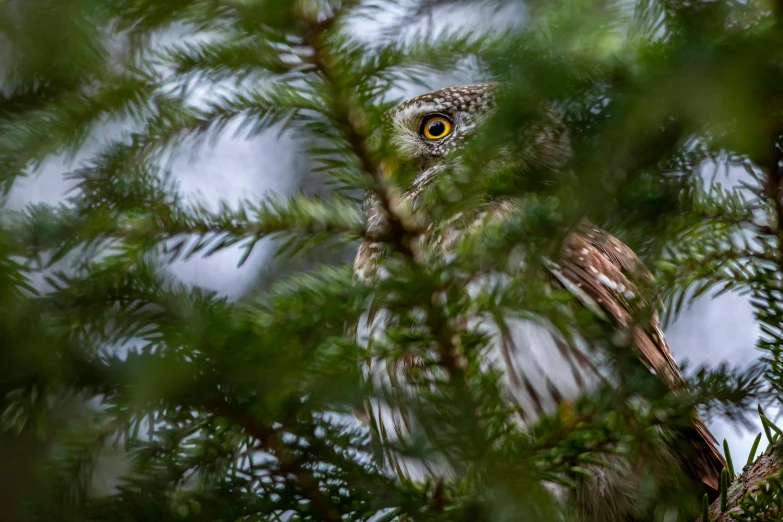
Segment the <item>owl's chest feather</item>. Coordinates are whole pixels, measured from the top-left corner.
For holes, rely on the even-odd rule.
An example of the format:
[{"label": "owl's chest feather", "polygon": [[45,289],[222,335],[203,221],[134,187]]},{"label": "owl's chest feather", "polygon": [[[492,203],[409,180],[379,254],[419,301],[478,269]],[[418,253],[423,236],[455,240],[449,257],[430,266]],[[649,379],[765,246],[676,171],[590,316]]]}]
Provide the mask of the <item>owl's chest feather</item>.
[{"label": "owl's chest feather", "polygon": [[[569,341],[545,319],[522,319],[518,317],[505,317],[498,321],[486,314],[467,318],[466,326],[469,330],[480,331],[488,336],[489,344],[480,363],[488,371],[493,370],[500,376],[499,385],[501,394],[517,412],[514,421],[523,427],[534,423],[541,415],[553,413],[559,404],[571,401],[593,389],[607,377],[600,368],[606,368],[596,350],[592,350],[578,337]],[[443,256],[447,261],[452,258],[455,246],[469,234],[480,233],[484,224],[515,208],[509,203],[501,202],[470,217],[457,215],[451,221],[431,230],[421,241],[433,254]],[[410,416],[376,400],[370,409],[371,417],[378,432],[385,440],[393,442],[409,434]],[[370,373],[378,386],[407,386],[405,364],[391,364],[376,360],[371,365]],[[357,258],[356,274],[360,278],[381,279],[387,276],[377,262],[380,251],[370,244],[364,244]],[[360,323],[358,334],[359,341],[366,343],[372,338],[379,339],[384,333],[390,317],[382,310],[368,324],[365,317]],[[465,289],[473,299],[479,294],[507,281],[510,275],[491,273],[473,277]],[[429,474],[422,469],[422,464],[388,456],[391,465],[412,478]],[[416,392],[411,386],[408,391]]]},{"label": "owl's chest feather", "polygon": [[[505,318],[502,326],[489,318],[476,317],[468,321],[467,327],[487,334],[490,343],[480,364],[488,371],[493,370],[499,375],[500,392],[517,413],[512,420],[522,428],[533,424],[541,415],[554,413],[560,403],[569,402],[590,391],[606,376],[601,374],[601,362],[582,342],[567,343],[561,334],[543,320]],[[409,437],[418,421],[410,414],[379,399],[373,399],[368,405],[369,418],[375,431],[385,441],[392,444]],[[367,368],[375,386],[382,389],[403,388],[415,396],[416,388],[408,379],[407,365],[411,360],[392,362],[374,359]],[[431,475],[447,475],[450,470],[435,457],[426,461],[402,456],[389,450],[384,456],[388,468],[413,480],[422,480]],[[381,340],[389,316],[381,310],[369,324],[362,322],[358,332],[360,342],[367,343],[372,339]]]}]

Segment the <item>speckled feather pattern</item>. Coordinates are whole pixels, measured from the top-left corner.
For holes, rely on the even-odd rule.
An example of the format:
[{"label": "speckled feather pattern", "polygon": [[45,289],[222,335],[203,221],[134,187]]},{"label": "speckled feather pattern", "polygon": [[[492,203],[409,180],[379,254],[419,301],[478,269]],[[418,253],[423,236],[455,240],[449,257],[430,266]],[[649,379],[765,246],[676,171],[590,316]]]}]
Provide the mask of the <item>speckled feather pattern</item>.
[{"label": "speckled feather pattern", "polygon": [[[543,321],[510,318],[501,324],[478,316],[467,326],[487,332],[495,340],[484,364],[501,371],[503,394],[516,408],[519,416],[512,420],[523,427],[562,404],[573,400],[613,377],[607,373],[599,351],[593,350],[577,337],[568,342],[555,328]],[[566,288],[586,307],[630,333],[631,343],[645,365],[674,390],[684,385],[655,313],[646,324],[636,324],[634,313],[644,301],[635,283],[651,276],[633,252],[610,234],[585,223],[565,242],[560,257],[549,262],[553,285]],[[401,196],[402,202],[415,208],[421,191],[445,169],[444,157],[453,156],[494,109],[496,84],[484,83],[434,91],[399,104],[386,115],[393,145],[402,159],[417,164],[420,170],[412,185]],[[596,470],[596,481],[583,483],[570,497],[580,506],[584,520],[620,522],[638,515],[634,491],[639,479],[625,462],[615,462],[625,473]],[[480,233],[485,223],[521,209],[511,201],[495,201],[471,215],[461,215],[446,223],[433,223],[421,240],[422,246],[448,256],[461,237]],[[566,161],[570,151],[566,128],[549,112],[542,122],[530,123],[522,173],[532,166],[558,168]],[[724,463],[713,438],[699,418],[694,417],[694,432],[686,439],[692,447],[686,467],[702,482],[715,488]],[[380,437],[392,442],[408,436],[413,418],[378,401],[368,403],[368,412],[361,414]],[[388,466],[398,474],[421,480],[429,474],[449,475],[450,471],[443,463],[414,461],[389,453],[385,456]],[[378,359],[370,363],[369,371],[378,386],[405,386],[407,369],[416,365],[416,358],[409,357],[390,366]],[[365,240],[359,248],[354,265],[357,277],[367,282],[385,276],[377,263],[384,247]],[[422,120],[429,115],[443,115],[453,123],[452,133],[440,140],[425,140],[420,133]],[[356,332],[363,343],[382,337],[387,318],[383,311],[367,315]],[[369,193],[365,207],[371,231],[380,231],[385,225],[376,199]],[[505,280],[509,274],[492,274],[476,277],[467,292],[480,292]]]},{"label": "speckled feather pattern", "polygon": [[[393,129],[393,143],[403,157],[424,159],[441,157],[458,148],[463,141],[470,136],[472,131],[490,112],[494,105],[493,91],[496,86],[493,82],[468,86],[446,88],[408,100],[391,109],[387,118]],[[435,114],[444,115],[450,119],[454,127],[450,134],[439,140],[423,140],[420,135],[420,128],[423,117]]]}]

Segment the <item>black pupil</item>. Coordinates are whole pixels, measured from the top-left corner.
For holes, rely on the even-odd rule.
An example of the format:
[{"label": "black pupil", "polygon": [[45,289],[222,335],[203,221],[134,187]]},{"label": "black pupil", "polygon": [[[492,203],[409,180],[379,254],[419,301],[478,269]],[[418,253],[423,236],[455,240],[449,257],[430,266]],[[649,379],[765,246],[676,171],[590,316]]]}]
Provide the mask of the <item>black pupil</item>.
[{"label": "black pupil", "polygon": [[428,124],[428,130],[430,135],[434,137],[438,137],[446,132],[446,127],[443,121],[439,120],[434,120]]}]

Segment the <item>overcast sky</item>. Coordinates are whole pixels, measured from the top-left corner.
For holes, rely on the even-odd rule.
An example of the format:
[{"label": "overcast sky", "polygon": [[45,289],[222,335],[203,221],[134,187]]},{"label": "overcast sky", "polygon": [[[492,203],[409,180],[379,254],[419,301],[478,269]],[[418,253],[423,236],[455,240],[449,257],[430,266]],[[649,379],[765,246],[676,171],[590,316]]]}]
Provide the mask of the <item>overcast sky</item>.
[{"label": "overcast sky", "polygon": [[[249,140],[233,138],[228,131],[213,148],[206,147],[178,158],[172,163],[173,173],[186,196],[214,204],[221,200],[235,203],[244,198],[261,198],[271,193],[291,194],[297,187],[298,179],[290,174],[296,170],[298,160],[291,137],[279,137],[271,133]],[[746,364],[759,356],[754,346],[758,332],[748,300],[728,294],[718,299],[703,298],[682,314],[678,322],[668,329],[667,335],[677,361],[689,360],[692,365],[717,363],[724,360],[736,364]],[[249,261],[242,268],[236,268],[241,252],[237,249],[228,249],[209,258],[198,258],[174,264],[170,269],[183,281],[216,290],[236,298],[251,285],[259,271],[269,262],[271,252],[269,248],[256,248]],[[8,203],[12,208],[20,208],[31,202],[59,202],[69,187],[62,175],[66,168],[60,158],[47,162],[35,175],[16,181]],[[726,437],[731,444],[735,462],[744,462],[755,434],[741,432],[721,421],[712,423],[711,428],[719,441]],[[448,15],[424,21],[420,28],[435,28],[488,21],[487,15],[450,11]],[[401,86],[400,92],[410,96],[444,86],[473,81],[479,78],[438,77],[427,87]],[[77,164],[97,149],[111,134],[103,130],[92,137],[76,160]],[[363,22],[356,26],[357,37],[366,38],[380,28]],[[505,13],[497,19],[507,23],[517,22],[518,18]]]}]

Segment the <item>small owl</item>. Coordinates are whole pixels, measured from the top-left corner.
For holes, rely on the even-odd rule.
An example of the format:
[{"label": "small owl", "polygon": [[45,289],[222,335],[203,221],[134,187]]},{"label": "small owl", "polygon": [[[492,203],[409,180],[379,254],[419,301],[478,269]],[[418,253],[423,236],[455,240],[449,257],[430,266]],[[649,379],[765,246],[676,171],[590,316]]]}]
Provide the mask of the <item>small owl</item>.
[{"label": "small owl", "polygon": [[[578,340],[568,340],[544,320],[509,318],[503,328],[486,321],[476,321],[493,339],[487,356],[488,366],[500,370],[502,394],[513,405],[522,429],[564,404],[574,400],[613,378],[601,356]],[[552,285],[570,291],[582,305],[613,322],[618,328],[630,328],[633,348],[643,364],[672,389],[685,386],[655,314],[644,324],[633,325],[636,318],[629,302],[638,297],[637,282],[650,276],[634,253],[614,236],[585,223],[565,241],[559,257],[547,263]],[[427,186],[447,169],[448,164],[479,125],[495,111],[496,84],[488,83],[443,89],[408,100],[391,109],[387,115],[396,157],[416,172],[411,185],[399,198],[414,210]],[[594,477],[578,485],[575,491],[556,492],[566,496],[584,520],[618,522],[639,518],[639,477],[628,462],[597,470]],[[551,113],[544,113],[540,121],[519,132],[519,143],[510,144],[522,150],[522,160],[515,165],[521,174],[561,168],[571,153],[566,128]],[[698,416],[694,416],[692,429],[677,438],[670,451],[694,480],[702,482],[708,492],[716,492],[724,462],[714,439]],[[442,223],[432,223],[421,240],[441,255],[448,256],[458,237],[469,232],[479,233],[487,221],[520,209],[510,200],[495,199]],[[374,426],[374,432],[391,443],[409,435],[409,415],[375,399],[357,416]],[[391,451],[386,454],[387,465],[400,475],[416,480],[449,472],[437,463],[396,455]],[[378,263],[384,247],[366,239],[360,246],[354,265],[356,277],[370,284],[383,276]],[[406,386],[404,366],[415,364],[414,358],[403,358],[401,364],[373,361],[369,372],[382,383]],[[375,195],[368,194],[365,207],[370,235],[383,232],[387,222]],[[385,315],[375,312],[359,325],[357,333],[363,343],[383,333]]]}]

